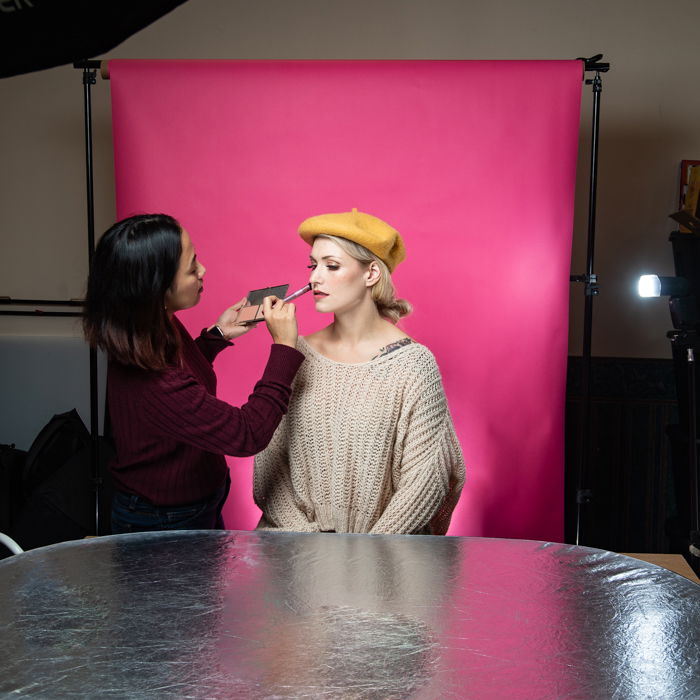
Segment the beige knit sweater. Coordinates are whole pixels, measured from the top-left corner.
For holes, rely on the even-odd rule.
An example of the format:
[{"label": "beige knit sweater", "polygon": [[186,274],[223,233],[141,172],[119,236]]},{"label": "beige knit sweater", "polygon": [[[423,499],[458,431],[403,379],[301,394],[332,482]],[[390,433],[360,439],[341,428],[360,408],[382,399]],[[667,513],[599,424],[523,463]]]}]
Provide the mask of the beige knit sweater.
[{"label": "beige knit sweater", "polygon": [[447,404],[436,359],[426,347],[414,342],[363,363],[351,364],[337,362],[324,357],[300,337],[297,348],[307,357],[295,378],[289,410],[267,448],[256,456],[254,468],[254,500],[264,513],[257,528],[314,532],[325,531],[364,533],[414,533],[445,534],[465,480],[465,466]]}]

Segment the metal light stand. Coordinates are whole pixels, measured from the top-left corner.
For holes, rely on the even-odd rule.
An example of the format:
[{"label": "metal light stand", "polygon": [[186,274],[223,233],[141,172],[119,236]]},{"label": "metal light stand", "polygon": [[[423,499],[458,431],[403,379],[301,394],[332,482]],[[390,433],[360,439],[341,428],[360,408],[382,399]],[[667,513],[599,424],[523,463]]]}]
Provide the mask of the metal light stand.
[{"label": "metal light stand", "polygon": [[694,350],[688,347],[687,352],[689,400],[689,429],[688,436],[689,458],[690,515],[689,552],[691,556],[691,564],[694,571],[700,574],[700,515],[698,509],[698,453],[696,413],[695,368]]},{"label": "metal light stand", "polygon": [[595,72],[595,78],[585,80],[585,84],[592,86],[593,102],[591,156],[589,192],[587,260],[586,273],[582,275],[572,275],[569,281],[585,283],[584,327],[581,369],[581,388],[583,396],[583,411],[581,433],[581,446],[578,452],[576,502],[576,521],[575,544],[579,545],[582,539],[582,510],[584,505],[590,503],[593,497],[592,490],[586,486],[590,464],[591,384],[591,353],[593,297],[599,294],[597,275],[593,273],[595,229],[599,131],[600,99],[602,84],[600,73],[608,72],[610,63],[601,63],[602,53],[589,58],[580,58],[584,63],[584,72]]},{"label": "metal light stand", "polygon": [[[700,338],[696,329],[683,329],[670,331],[666,334],[671,342],[674,352],[674,358],[684,357],[686,366],[686,383],[687,397],[679,396],[679,401],[683,404],[684,397],[687,405],[687,442],[688,476],[687,486],[690,494],[688,519],[689,533],[688,539],[689,563],[696,574],[700,575],[700,513],[698,503],[698,453],[696,392],[696,369],[695,352],[700,346]],[[677,377],[677,382],[681,382],[682,378],[679,371]],[[683,412],[681,408],[681,420]]]}]

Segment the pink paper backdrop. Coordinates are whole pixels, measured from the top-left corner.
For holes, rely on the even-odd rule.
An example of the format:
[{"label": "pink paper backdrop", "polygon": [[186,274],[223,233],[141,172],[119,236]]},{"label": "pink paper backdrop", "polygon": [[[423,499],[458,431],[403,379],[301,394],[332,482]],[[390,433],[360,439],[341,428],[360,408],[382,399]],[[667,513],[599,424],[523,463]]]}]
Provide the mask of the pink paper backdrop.
[{"label": "pink paper backdrop", "polygon": [[[467,466],[467,482],[449,534],[563,540],[563,433],[570,254],[582,73],[580,61],[110,61],[118,218],[149,210],[170,213],[184,223],[208,271],[201,305],[179,315],[193,334],[215,321],[221,309],[258,287],[288,282],[293,290],[306,282],[308,247],[295,234],[299,222],[313,214],[357,208],[385,219],[403,233],[409,256],[393,275],[399,294],[414,303],[415,313],[402,322],[407,333],[430,347],[438,361]],[[236,405],[243,402],[262,371],[270,342],[265,328],[257,328],[216,360],[220,396]],[[260,515],[251,498],[252,460],[231,459],[233,489],[225,510],[228,528],[253,529]],[[332,320],[315,312],[308,296],[297,303],[301,333],[310,333]]]}]

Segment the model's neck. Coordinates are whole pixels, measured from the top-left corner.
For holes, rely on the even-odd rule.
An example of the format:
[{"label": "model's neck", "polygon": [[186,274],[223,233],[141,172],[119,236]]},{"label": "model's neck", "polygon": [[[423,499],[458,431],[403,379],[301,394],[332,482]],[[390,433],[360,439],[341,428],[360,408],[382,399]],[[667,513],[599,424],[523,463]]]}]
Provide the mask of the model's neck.
[{"label": "model's neck", "polygon": [[379,314],[376,306],[372,300],[368,298],[368,303],[364,303],[354,308],[339,314],[334,314],[334,320],[329,329],[331,340],[346,346],[357,346],[362,342],[372,338],[383,330],[386,322]]}]

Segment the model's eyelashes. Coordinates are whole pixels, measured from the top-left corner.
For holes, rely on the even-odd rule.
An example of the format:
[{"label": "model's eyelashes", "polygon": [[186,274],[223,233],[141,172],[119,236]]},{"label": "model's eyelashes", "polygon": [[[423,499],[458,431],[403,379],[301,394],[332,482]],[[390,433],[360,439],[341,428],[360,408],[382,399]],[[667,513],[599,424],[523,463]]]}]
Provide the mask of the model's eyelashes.
[{"label": "model's eyelashes", "polygon": [[[335,264],[326,264],[326,269],[334,271],[334,270],[338,270],[340,266]],[[312,264],[307,265],[307,269],[313,270],[317,268],[317,264],[312,263]]]}]

